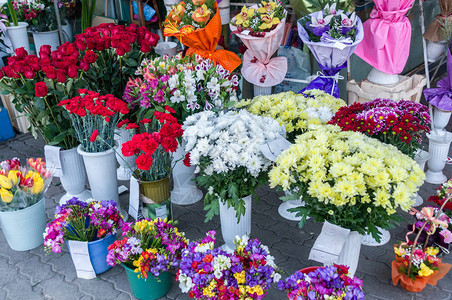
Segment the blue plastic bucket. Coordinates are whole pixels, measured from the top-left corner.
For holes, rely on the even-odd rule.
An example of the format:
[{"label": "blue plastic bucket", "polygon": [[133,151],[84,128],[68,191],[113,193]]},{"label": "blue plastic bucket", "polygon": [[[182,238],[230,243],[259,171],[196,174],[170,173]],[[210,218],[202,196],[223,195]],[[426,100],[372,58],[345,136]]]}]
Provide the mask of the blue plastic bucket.
[{"label": "blue plastic bucket", "polygon": [[43,235],[46,226],[45,203],[45,198],[42,198],[39,202],[27,208],[15,211],[0,212],[0,218],[1,228],[11,249],[18,251],[26,251],[37,247],[43,244]]},{"label": "blue plastic bucket", "polygon": [[15,132],[14,132],[8,112],[5,108],[0,107],[0,142],[8,140],[14,137],[15,137]]}]

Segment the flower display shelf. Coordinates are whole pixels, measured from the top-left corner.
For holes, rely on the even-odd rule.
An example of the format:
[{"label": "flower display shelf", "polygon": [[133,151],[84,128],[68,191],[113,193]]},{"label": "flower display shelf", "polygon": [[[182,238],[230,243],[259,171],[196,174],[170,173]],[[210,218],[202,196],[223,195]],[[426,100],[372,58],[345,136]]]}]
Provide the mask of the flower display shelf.
[{"label": "flower display shelf", "polygon": [[366,79],[357,83],[355,80],[348,81],[346,86],[348,94],[348,103],[351,104],[356,102],[361,103],[369,102],[378,98],[390,99],[398,101],[399,100],[411,100],[418,103],[421,98],[423,89],[427,82],[425,76],[421,75],[414,75],[410,77],[399,75],[399,82],[393,85],[381,85],[370,82]]}]

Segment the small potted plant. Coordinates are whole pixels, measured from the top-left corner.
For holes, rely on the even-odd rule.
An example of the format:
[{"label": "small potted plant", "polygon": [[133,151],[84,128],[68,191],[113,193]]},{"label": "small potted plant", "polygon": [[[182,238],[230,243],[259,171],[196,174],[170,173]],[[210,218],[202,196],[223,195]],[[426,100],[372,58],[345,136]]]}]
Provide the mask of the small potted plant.
[{"label": "small potted plant", "polygon": [[267,172],[272,162],[266,158],[260,149],[262,145],[279,137],[285,136],[284,128],[274,119],[266,117],[257,116],[243,109],[238,112],[233,111],[217,114],[211,111],[206,111],[195,114],[187,118],[184,124],[183,140],[186,144],[185,149],[189,154],[190,164],[196,166],[195,173],[199,173],[195,181],[209,190],[204,199],[204,208],[207,212],[206,221],[212,219],[216,214],[220,213],[221,228],[226,250],[231,252],[234,247],[233,241],[236,235],[242,236],[251,233],[251,214],[252,194],[257,199],[255,190],[267,181]]},{"label": "small potted plant", "polygon": [[125,223],[122,229],[124,238],[115,242],[108,248],[107,262],[111,266],[122,265],[126,271],[127,277],[132,290],[133,295],[140,300],[147,300],[158,299],[164,296],[169,290],[171,286],[171,276],[170,271],[178,267],[182,255],[182,251],[187,247],[188,242],[182,233],[178,231],[173,222],[159,219],[153,220],[146,219],[131,223]]},{"label": "small potted plant", "polygon": [[[62,244],[66,242],[72,257],[79,278],[89,279],[94,278],[96,274],[100,274],[111,268],[106,261],[109,246],[116,240],[116,235],[117,229],[123,225],[122,217],[115,201],[97,201],[85,202],[74,198],[69,200],[66,204],[56,207],[54,220],[47,224],[44,235],[44,245],[47,252],[52,252],[57,253],[61,252]],[[83,260],[84,264],[81,265],[78,254],[83,246],[87,252]],[[87,272],[86,265],[90,270],[92,267],[92,272]]]},{"label": "small potted plant", "polygon": [[[154,219],[158,217],[171,219],[170,178],[172,167],[172,156],[178,147],[178,143],[177,139],[181,137],[183,131],[182,125],[178,124],[177,119],[172,115],[174,111],[171,107],[165,106],[165,112],[154,111],[154,119],[144,119],[140,121],[144,126],[146,132],[133,135],[131,140],[123,144],[121,149],[122,153],[125,157],[135,157],[135,161],[137,168],[133,174],[133,180],[138,181],[140,188],[141,199],[144,204],[143,211],[143,215],[147,218]],[[133,129],[139,126],[133,123],[129,123],[126,127],[128,129]],[[149,132],[152,122],[157,131]]]},{"label": "small potted plant", "polygon": [[365,300],[365,295],[362,289],[364,282],[356,277],[350,277],[348,273],[349,267],[342,265],[334,265],[332,266],[313,267],[300,270],[291,275],[284,281],[280,281],[278,284],[278,288],[287,292],[287,295],[290,300],[317,299],[335,299],[337,298],[344,299]]},{"label": "small potted plant", "polygon": [[183,293],[188,293],[190,298],[201,299],[262,299],[272,284],[278,282],[281,277],[277,267],[274,263],[274,257],[270,255],[268,248],[260,243],[257,239],[251,239],[247,236],[239,237],[237,236],[235,240],[236,248],[233,253],[228,253],[219,248],[214,248],[215,238],[215,231],[209,231],[202,240],[190,243],[188,247],[183,252],[181,263],[176,277],[179,282],[179,286]]},{"label": "small potted plant", "polygon": [[52,180],[52,172],[46,169],[45,163],[41,158],[33,159],[29,159],[26,166],[20,164],[20,160],[16,157],[11,160],[6,160],[0,163],[0,221],[2,230],[10,247],[14,250],[19,251],[26,251],[37,247],[42,244],[43,239],[42,235],[45,229],[46,220],[45,211],[45,193]]}]

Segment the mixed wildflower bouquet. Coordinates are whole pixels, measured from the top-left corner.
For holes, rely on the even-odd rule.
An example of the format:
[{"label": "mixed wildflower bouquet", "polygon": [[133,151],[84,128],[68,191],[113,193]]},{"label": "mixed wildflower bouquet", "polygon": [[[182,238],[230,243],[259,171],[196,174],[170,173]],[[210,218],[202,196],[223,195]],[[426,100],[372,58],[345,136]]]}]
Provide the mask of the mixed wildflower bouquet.
[{"label": "mixed wildflower bouquet", "polygon": [[123,264],[128,267],[135,270],[139,277],[148,278],[148,276],[159,276],[160,273],[172,270],[178,267],[183,251],[187,246],[188,242],[183,233],[179,232],[172,221],[165,221],[158,218],[154,221],[146,219],[141,220],[134,223],[125,223],[122,229],[124,238],[122,240],[118,240],[108,247],[107,263],[113,267],[119,264]]},{"label": "mixed wildflower bouquet", "polygon": [[233,18],[231,22],[232,25],[236,26],[238,31],[242,33],[245,29],[249,31],[248,35],[261,37],[272,30],[285,18],[284,8],[285,7],[278,2],[274,1],[262,1],[255,7],[247,8],[244,5],[240,13]]},{"label": "mixed wildflower bouquet", "polygon": [[229,254],[218,248],[214,248],[215,238],[215,231],[209,231],[201,241],[192,242],[183,253],[181,263],[176,278],[183,293],[188,293],[190,298],[211,300],[216,299],[224,300],[229,299],[262,299],[273,282],[278,282],[280,278],[277,267],[274,263],[274,258],[270,254],[267,247],[263,245],[256,239],[250,239],[246,236],[241,238],[237,237],[235,241],[237,248],[234,253]]},{"label": "mixed wildflower bouquet", "polygon": [[65,240],[85,241],[89,242],[104,238],[111,234],[116,234],[117,229],[123,225],[123,220],[118,208],[116,202],[107,200],[86,202],[74,198],[68,200],[66,204],[56,207],[54,220],[47,224],[44,236],[44,245],[47,252],[59,253]]},{"label": "mixed wildflower bouquet", "polygon": [[15,10],[18,21],[22,21],[27,22],[30,26],[30,30],[37,32],[42,32],[55,30],[58,28],[55,13],[54,5],[52,0],[13,0],[12,3],[14,10]]},{"label": "mixed wildflower bouquet", "polygon": [[231,72],[241,64],[240,58],[232,52],[221,49],[220,51],[216,49],[219,40],[221,36],[222,28],[221,20],[218,6],[216,0],[187,0],[179,3],[172,8],[165,20],[164,25],[164,36],[174,36],[179,39],[181,43],[188,47],[186,54],[188,56],[195,54],[201,55],[204,58],[208,58],[212,60],[214,64],[220,64],[227,70]]},{"label": "mixed wildflower bouquet", "polygon": [[43,197],[52,180],[52,172],[46,168],[45,162],[40,158],[35,159],[31,158],[27,160],[28,166],[21,166],[19,158],[14,158],[11,160],[5,160],[0,163],[0,211],[14,211],[26,208],[35,204],[40,201]]},{"label": "mixed wildflower bouquet", "polygon": [[146,58],[151,58],[154,54],[153,49],[159,40],[159,36],[146,29],[133,24],[126,26],[109,23],[105,23],[94,27],[89,27],[83,33],[76,35],[74,44],[78,50],[84,54],[86,59],[89,59],[92,63],[90,70],[83,75],[91,90],[99,91],[104,94],[112,94],[118,98],[122,97],[127,82],[129,78],[134,76],[136,67],[140,65],[141,61]]},{"label": "mixed wildflower bouquet", "polygon": [[79,89],[80,96],[61,101],[58,105],[64,107],[68,112],[75,130],[77,138],[81,145],[83,150],[87,152],[101,152],[115,147],[114,135],[114,131],[123,116],[129,112],[129,109],[126,102],[116,98],[112,95],[101,95],[98,93],[84,89]]},{"label": "mixed wildflower bouquet", "polygon": [[[171,174],[172,166],[172,153],[176,151],[178,147],[178,139],[183,135],[182,126],[178,123],[176,118],[171,114],[175,111],[166,105],[165,112],[154,111],[154,122],[158,130],[151,133],[145,132],[133,135],[131,140],[123,144],[121,149],[122,153],[125,157],[136,156],[136,161],[137,169],[132,176],[142,181],[156,181],[167,177]],[[149,119],[142,119],[141,122],[145,127],[147,132],[153,120]],[[139,127],[133,123],[129,123],[126,128],[131,129]]]},{"label": "mixed wildflower bouquet", "polygon": [[336,265],[330,266],[318,267],[313,271],[306,273],[302,270],[298,271],[291,275],[284,281],[280,281],[278,284],[278,288],[287,292],[288,297],[292,300],[313,299],[333,299],[356,300],[365,300],[365,293],[362,291],[363,281],[355,277],[351,278],[349,275],[349,267],[335,264]]},{"label": "mixed wildflower bouquet", "polygon": [[[407,245],[401,246],[400,243],[394,247],[394,251],[396,256],[396,262],[402,262],[402,265],[400,267],[400,271],[406,273],[409,278],[414,279],[418,276],[420,277],[424,277],[432,275],[434,271],[439,270],[439,264],[441,260],[437,256],[440,250],[436,247],[427,247],[423,248],[422,245],[416,245],[413,249],[412,245]],[[411,261],[411,267],[409,270],[410,259]]]},{"label": "mixed wildflower bouquet", "polygon": [[220,65],[216,65],[210,60],[195,55],[183,57],[179,54],[171,58],[161,57],[150,60],[144,60],[136,72],[137,78],[128,82],[123,98],[133,106],[141,106],[143,117],[147,118],[152,115],[154,111],[166,105],[175,110],[175,115],[181,124],[188,115],[205,110],[221,110],[231,106],[237,99],[238,79],[236,75],[232,75]]},{"label": "mixed wildflower bouquet", "polygon": [[340,108],[347,105],[343,100],[334,97],[320,90],[309,90],[302,94],[296,94],[292,92],[288,92],[265,96],[259,96],[249,100],[243,100],[237,103],[234,107],[241,108],[245,108],[253,114],[273,118],[277,120],[281,125],[285,127],[288,139],[292,144],[295,140],[296,136],[307,131],[310,125],[319,125],[328,123],[334,115]]},{"label": "mixed wildflower bouquet", "polygon": [[271,187],[281,186],[283,190],[290,190],[294,201],[302,196],[307,206],[295,208],[303,218],[300,224],[303,225],[308,215],[318,222],[327,221],[331,223],[363,234],[368,233],[378,240],[380,239],[377,227],[388,228],[392,227],[391,220],[396,222],[400,219],[396,214],[396,208],[408,211],[413,203],[412,196],[423,182],[425,175],[416,162],[390,145],[384,144],[377,140],[356,132],[342,131],[340,127],[331,125],[323,125],[311,130],[297,137],[295,144],[278,156],[275,167],[269,173]]},{"label": "mixed wildflower bouquet", "polygon": [[352,131],[361,132],[371,137],[376,138],[382,142],[393,145],[405,154],[413,158],[418,150],[421,149],[422,135],[429,132],[430,117],[428,107],[422,104],[407,100],[396,101],[385,99],[377,99],[370,102],[364,103],[355,103],[349,106],[345,106],[340,109],[329,123],[340,126],[345,131]]},{"label": "mixed wildflower bouquet", "polygon": [[210,220],[219,210],[219,200],[235,208],[237,219],[245,213],[245,203],[242,198],[255,193],[255,189],[267,180],[267,170],[272,163],[261,153],[260,146],[279,137],[285,136],[284,128],[274,119],[266,117],[256,116],[245,110],[237,112],[232,111],[218,115],[211,111],[201,112],[188,117],[183,126],[184,131],[183,138],[186,143],[185,150],[189,153],[191,165],[196,165],[195,173],[199,173],[195,180],[208,190],[204,200],[205,208],[208,212],[205,220]]}]

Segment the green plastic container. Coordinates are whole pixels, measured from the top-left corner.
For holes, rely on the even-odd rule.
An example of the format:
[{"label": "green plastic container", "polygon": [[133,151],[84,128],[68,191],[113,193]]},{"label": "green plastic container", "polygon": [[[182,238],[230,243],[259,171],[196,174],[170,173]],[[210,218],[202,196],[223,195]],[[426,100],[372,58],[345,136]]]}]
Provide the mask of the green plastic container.
[{"label": "green plastic container", "polygon": [[124,265],[121,265],[125,268],[128,280],[133,294],[137,299],[144,300],[152,300],[159,299],[168,293],[168,292],[171,287],[171,272],[165,272],[161,273],[157,278],[148,273],[148,277],[146,280],[143,278],[138,278],[138,274],[134,272],[134,270]]}]

